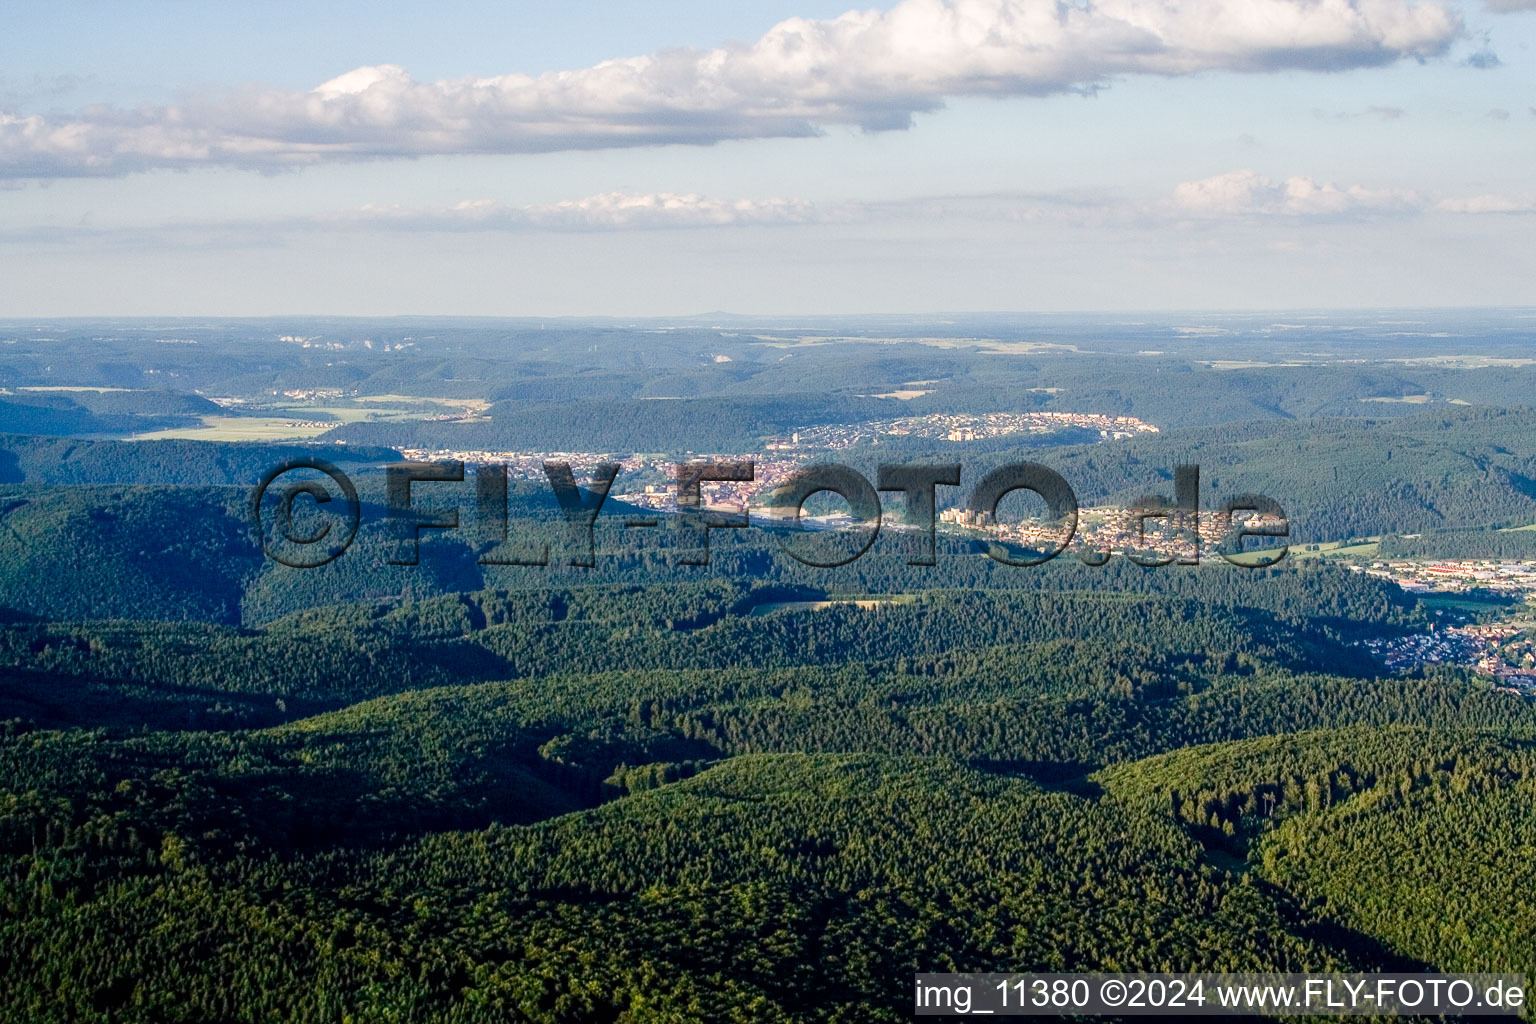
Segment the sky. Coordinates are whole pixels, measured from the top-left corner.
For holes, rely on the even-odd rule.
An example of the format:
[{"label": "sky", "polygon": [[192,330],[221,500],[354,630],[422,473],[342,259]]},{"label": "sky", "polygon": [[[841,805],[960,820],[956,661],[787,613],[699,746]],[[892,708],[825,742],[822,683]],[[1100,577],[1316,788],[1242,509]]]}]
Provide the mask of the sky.
[{"label": "sky", "polygon": [[910,0],[871,9],[815,0],[746,3],[658,2],[221,4],[64,2],[10,5],[0,43],[0,316],[414,314],[655,316],[717,311],[767,314],[1536,305],[1536,0]]}]

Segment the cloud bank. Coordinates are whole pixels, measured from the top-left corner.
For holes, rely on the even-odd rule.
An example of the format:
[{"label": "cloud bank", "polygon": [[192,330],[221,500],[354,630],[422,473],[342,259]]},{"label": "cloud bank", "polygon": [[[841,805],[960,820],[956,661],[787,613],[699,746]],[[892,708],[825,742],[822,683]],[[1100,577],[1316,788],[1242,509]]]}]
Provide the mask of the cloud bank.
[{"label": "cloud bank", "polygon": [[1528,198],[1521,198],[1498,194],[1486,194],[1477,196],[1443,199],[1435,207],[1442,212],[1468,214],[1522,214],[1536,212],[1536,202]]},{"label": "cloud bank", "polygon": [[550,203],[519,205],[484,198],[445,205],[372,204],[324,213],[285,217],[178,221],[139,226],[75,223],[0,231],[0,245],[70,244],[80,242],[210,248],[249,244],[253,238],[267,245],[282,245],[282,238],[314,233],[437,233],[452,234],[589,233],[927,222],[1070,226],[1075,228],[1154,229],[1170,225],[1217,228],[1222,222],[1330,223],[1380,217],[1408,218],[1436,215],[1536,215],[1536,197],[1493,194],[1449,197],[1410,190],[1334,184],[1299,175],[1277,181],[1247,169],[1176,185],[1164,198],[1133,198],[1105,191],[1013,192],[822,203],[797,198],[721,199],[690,193],[608,193]]},{"label": "cloud bank", "polygon": [[1295,216],[1346,216],[1370,213],[1413,212],[1425,208],[1426,200],[1413,191],[1397,189],[1373,189],[1358,185],[1342,187],[1303,176],[1293,176],[1281,181],[1275,181],[1248,168],[1175,186],[1172,203],[1181,213],[1198,218],[1274,215]]},{"label": "cloud bank", "polygon": [[873,131],[906,128],[915,114],[940,108],[946,97],[1040,95],[1097,89],[1118,76],[1361,68],[1441,54],[1462,32],[1460,18],[1438,3],[1386,0],[905,0],[887,11],[853,11],[831,20],[784,20],[753,43],[618,59],[575,71],[419,82],[395,64],[357,68],[306,92],[263,91],[179,106],[87,109],[59,118],[0,112],[0,178],[116,175],[151,169],[213,165],[272,170],[327,161],[446,154],[515,153],[816,135],[827,126],[854,126]]},{"label": "cloud bank", "polygon": [[431,208],[369,205],[334,219],[337,225],[403,230],[458,231],[506,231],[524,229],[563,231],[592,231],[797,224],[825,221],[832,215],[807,201],[796,199],[715,199],[696,194],[611,192],[579,199],[539,205],[517,206],[486,200],[465,201],[448,207]]}]

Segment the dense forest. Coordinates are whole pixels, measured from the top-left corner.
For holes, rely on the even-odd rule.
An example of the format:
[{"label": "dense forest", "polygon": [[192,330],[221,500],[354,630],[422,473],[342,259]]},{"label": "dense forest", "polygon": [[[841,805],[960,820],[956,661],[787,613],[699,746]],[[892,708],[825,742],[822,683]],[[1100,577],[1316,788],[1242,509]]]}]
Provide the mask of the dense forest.
[{"label": "dense forest", "polygon": [[[587,400],[630,404],[653,399],[740,398],[786,395],[851,400],[889,393],[915,381],[924,393],[906,405],[917,413],[1063,409],[1137,416],[1166,428],[1255,420],[1342,416],[1385,417],[1422,411],[1423,403],[1527,404],[1536,384],[1536,367],[1529,364],[1529,324],[1518,311],[1413,310],[1413,330],[1394,317],[1339,312],[1283,323],[1247,315],[1064,316],[1015,314],[935,317],[808,317],[795,324],[724,314],[636,323],[600,319],[330,318],[162,321],[0,321],[0,388],[107,388],[268,399],[282,405],[285,390],[330,389],[367,395],[411,395],[558,406]],[[77,404],[112,401],[72,390],[63,397]],[[95,407],[90,413],[152,412]]]},{"label": "dense forest", "polygon": [[264,472],[292,458],[317,458],[343,467],[362,466],[376,467],[401,459],[394,449],[327,445],[262,443],[226,443],[184,440],[128,441],[0,434],[0,484],[20,484],[222,486],[251,488]]},{"label": "dense forest", "polygon": [[[0,607],[41,619],[158,619],[260,625],[307,608],[400,596],[415,598],[491,589],[531,590],[550,586],[697,584],[716,577],[812,593],[904,593],[942,588],[1025,590],[1092,589],[1185,595],[1196,600],[1224,600],[1237,592],[1272,604],[1286,599],[1290,591],[1268,574],[1224,567],[1147,569],[1119,557],[1093,568],[1068,555],[1040,567],[1012,567],[989,557],[987,546],[964,537],[940,536],[936,566],[913,566],[901,533],[889,532],[867,556],[832,570],[803,565],[784,552],[774,528],[712,532],[709,566],[681,565],[678,549],[689,540],[670,528],[640,538],[622,522],[634,509],[611,500],[596,524],[594,564],[590,569],[569,564],[574,553],[550,490],[526,482],[510,489],[509,532],[524,547],[547,541],[552,555],[548,567],[485,564],[497,547],[478,532],[473,487],[457,487],[437,507],[459,512],[461,529],[423,532],[415,565],[391,564],[407,550],[390,526],[382,473],[358,476],[361,524],[355,543],[331,563],[312,569],[291,568],[266,558],[255,542],[246,487],[197,487],[0,485]],[[69,587],[38,587],[37,580],[62,571],[72,580]],[[1370,602],[1400,601],[1388,590],[1376,589]],[[1363,583],[1338,582],[1344,593]]]},{"label": "dense forest", "polygon": [[[902,1019],[907,974],[917,969],[1522,969],[1536,952],[1527,926],[1506,927],[1521,877],[1499,869],[1518,848],[1536,708],[1452,670],[1386,675],[1353,640],[1423,627],[1424,610],[1382,582],[1326,567],[1248,572],[1207,568],[1179,576],[1139,571],[1140,588],[1089,587],[1087,570],[1042,575],[1033,589],[946,589],[857,604],[789,585],[711,581],[487,591],[309,608],[253,630],[188,623],[15,621],[5,629],[0,848],[7,1020],[317,1019],[544,1020]],[[1471,902],[1447,919],[1432,888],[1453,874]]]},{"label": "dense forest", "polygon": [[[1283,504],[1295,543],[1381,537],[1375,557],[1535,559],[1536,427],[1526,329],[1507,315],[1424,313],[1422,337],[1360,315],[1310,320],[1282,338],[1261,319],[811,318],[793,328],[723,315],[638,326],[607,321],[306,320],[0,323],[0,1023],[63,1023],[891,1021],[907,1019],[915,971],[1519,971],[1536,980],[1536,701],[1455,663],[1392,669],[1371,652],[1387,642],[1443,643],[1473,612],[1318,557],[1251,571],[1223,563],[1005,566],[974,534],[940,530],[936,565],[909,565],[912,535],[886,529],[868,555],[832,570],[788,558],[778,526],[712,531],[708,566],[682,563],[682,530],[626,528],[637,509],[610,498],[593,531],[595,565],[585,568],[545,481],[511,480],[506,535],[481,521],[474,482],[422,486],[420,506],[460,526],[422,532],[416,564],[405,564],[381,469],[406,447],[485,446],[527,451],[749,452],[799,429],[943,412],[1081,411],[1143,417],[1161,430],[1105,440],[1089,429],[971,443],[893,437],[828,453],[870,475],[887,456],[964,462],[963,486],[939,489],[940,507],[956,505],[986,470],[1028,458],[1056,468],[1086,506],[1172,492],[1174,466],[1199,464],[1204,507],[1249,491]],[[339,464],[357,484],[361,525],[351,549],[323,567],[294,569],[265,556],[250,499],[263,472],[301,456]],[[258,416],[305,420],[318,441],[126,440],[165,427]],[[549,543],[549,565],[505,565],[508,547]],[[419,410],[375,415],[366,399],[392,396]]]},{"label": "dense forest", "polygon": [[1383,538],[1378,550],[1382,557],[1393,558],[1536,560],[1536,530],[1521,529],[1471,529],[1432,531],[1412,536],[1388,536]]}]

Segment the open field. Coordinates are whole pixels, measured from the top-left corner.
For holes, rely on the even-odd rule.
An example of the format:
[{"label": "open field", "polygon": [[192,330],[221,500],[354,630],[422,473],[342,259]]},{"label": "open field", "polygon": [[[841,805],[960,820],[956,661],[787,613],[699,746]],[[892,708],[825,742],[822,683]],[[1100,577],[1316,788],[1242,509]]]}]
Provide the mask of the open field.
[{"label": "open field", "polygon": [[1523,367],[1536,363],[1536,359],[1515,357],[1500,357],[1478,354],[1461,354],[1457,355],[1416,357],[1385,360],[1411,365],[1427,365],[1451,369],[1480,369],[1492,367]]},{"label": "open field", "polygon": [[[1293,367],[1303,366],[1308,364],[1296,362],[1278,362],[1255,360],[1211,360],[1204,364],[1215,370],[1236,370]],[[1164,354],[1160,352],[1148,352],[1147,354]]]},{"label": "open field", "polygon": [[839,343],[887,344],[914,344],[946,349],[975,349],[986,354],[1026,354],[1057,351],[1066,352],[1081,352],[1077,345],[1050,342],[1030,341],[1008,341],[990,338],[946,337],[801,336],[791,337],[759,334],[752,336],[757,343],[773,348],[791,348],[820,346]]},{"label": "open field", "polygon": [[305,439],[318,437],[337,424],[324,422],[316,423],[289,417],[257,417],[210,416],[202,418],[202,426],[177,428],[130,435],[127,440],[273,441],[278,440]]},{"label": "open field", "polygon": [[[85,392],[96,393],[125,392],[133,389],[106,387],[59,385],[35,385],[31,386],[19,386],[14,390],[25,392]],[[5,393],[10,393],[10,389],[3,389]]]},{"label": "open field", "polygon": [[[1330,557],[1373,557],[1378,553],[1380,545],[1380,537],[1353,539],[1343,541],[1325,542],[1315,545],[1316,551],[1311,549],[1314,545],[1291,545],[1287,557],[1291,560],[1305,560]],[[1268,549],[1242,552],[1243,556],[1257,558],[1261,556],[1271,557],[1279,552],[1279,548]]]},{"label": "open field", "polygon": [[329,404],[311,406],[299,404],[286,408],[288,415],[246,416],[213,415],[202,418],[201,426],[176,428],[138,433],[126,438],[132,440],[261,441],[311,439],[343,424],[374,421],[424,420],[432,416],[484,411],[488,403],[480,399],[443,399],[401,395],[371,395],[345,399],[331,399]]},{"label": "open field", "polygon": [[867,610],[885,606],[909,604],[916,600],[915,595],[900,594],[868,598],[838,598],[823,600],[770,602],[757,605],[750,610],[752,615],[759,616],[785,611],[824,610],[833,606],[851,604]]}]

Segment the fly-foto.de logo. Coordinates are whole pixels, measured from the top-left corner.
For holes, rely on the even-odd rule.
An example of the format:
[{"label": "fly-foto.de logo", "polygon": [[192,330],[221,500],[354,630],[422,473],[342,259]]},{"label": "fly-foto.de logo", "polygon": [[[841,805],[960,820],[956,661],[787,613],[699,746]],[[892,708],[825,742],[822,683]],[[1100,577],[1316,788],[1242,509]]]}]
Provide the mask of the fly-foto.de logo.
[{"label": "fly-foto.de logo", "polygon": [[[782,552],[804,565],[827,569],[851,563],[874,547],[887,517],[880,495],[900,495],[901,512],[893,524],[904,536],[908,565],[936,566],[936,535],[941,522],[986,541],[987,556],[1010,566],[1042,565],[1068,550],[1088,565],[1104,565],[1118,550],[1140,566],[1196,565],[1207,551],[1239,567],[1263,568],[1284,559],[1291,527],[1279,502],[1261,494],[1238,494],[1207,510],[1201,507],[1199,466],[1176,466],[1173,497],[1148,493],[1122,508],[1092,510],[1098,519],[1092,536],[1078,532],[1085,514],[1072,487],[1057,471],[1028,460],[991,469],[972,486],[962,505],[939,512],[940,489],[961,486],[960,464],[882,464],[874,481],[852,467],[828,462],[805,465],[733,507],[707,503],[703,487],[710,483],[753,483],[756,469],[753,460],[702,460],[674,463],[667,507],[640,508],[615,502],[624,530],[671,530],[677,564],[709,565],[710,531],[762,525],[771,529]],[[422,530],[467,530],[489,550],[478,559],[485,565],[550,565],[548,533],[519,537],[509,513],[508,473],[505,464],[481,463],[468,473],[464,461],[397,462],[384,466],[381,519],[391,545],[390,565],[418,565]],[[251,495],[250,510],[256,535],[269,558],[292,568],[317,568],[338,558],[356,541],[365,508],[353,479],[333,464],[314,458],[295,458],[266,472]],[[570,462],[545,461],[542,469],[558,510],[571,566],[596,566],[595,528],[622,467],[616,462],[596,462],[585,485],[578,483]],[[1004,523],[998,507],[1015,492],[1026,492],[1045,505],[1042,515]],[[806,517],[806,503],[819,494],[836,495],[848,508],[836,517]],[[457,507],[434,511],[420,500],[426,491],[439,498],[448,487],[450,500],[471,504],[467,523]],[[1244,538],[1281,539],[1261,552],[1242,553]],[[829,531],[843,540],[834,551],[824,542]]]}]

